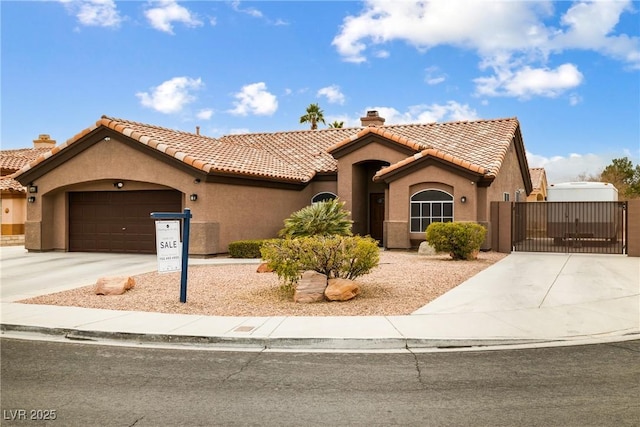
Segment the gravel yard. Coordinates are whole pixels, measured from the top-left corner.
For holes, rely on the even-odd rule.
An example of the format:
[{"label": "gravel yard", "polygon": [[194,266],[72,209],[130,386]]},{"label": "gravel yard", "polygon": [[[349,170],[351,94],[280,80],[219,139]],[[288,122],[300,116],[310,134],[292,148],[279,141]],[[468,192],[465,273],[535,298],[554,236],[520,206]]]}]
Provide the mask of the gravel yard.
[{"label": "gravel yard", "polygon": [[452,261],[448,255],[420,256],[414,251],[382,251],[379,265],[371,273],[355,280],[361,285],[362,293],[354,299],[346,302],[324,302],[308,304],[295,303],[280,291],[280,281],[275,273],[256,273],[256,264],[234,265],[215,265],[193,266],[189,267],[187,304],[179,303],[180,283],[180,273],[160,274],[153,272],[135,276],[136,286],[121,296],[95,296],[93,286],[89,286],[21,301],[23,303],[71,306],[117,310],[228,316],[357,316],[380,315],[408,315],[504,257],[501,253],[481,252],[475,261]]}]

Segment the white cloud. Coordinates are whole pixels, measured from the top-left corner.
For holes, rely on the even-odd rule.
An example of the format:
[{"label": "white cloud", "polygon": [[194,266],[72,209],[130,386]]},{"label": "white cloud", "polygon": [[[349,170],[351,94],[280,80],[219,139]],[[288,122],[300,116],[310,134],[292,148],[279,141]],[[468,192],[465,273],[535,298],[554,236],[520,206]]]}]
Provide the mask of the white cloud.
[{"label": "white cloud", "polygon": [[571,106],[575,106],[582,102],[582,97],[576,94],[573,94],[569,95],[569,103]]},{"label": "white cloud", "polygon": [[585,154],[572,153],[565,156],[559,156],[547,157],[527,152],[527,156],[529,167],[544,167],[549,184],[576,181],[580,175],[590,176],[599,174],[606,166],[610,164],[613,158],[619,157],[623,157],[629,153],[623,154],[619,153],[615,154],[606,154],[602,153],[598,154],[591,153]]},{"label": "white cloud", "polygon": [[188,27],[195,27],[204,25],[201,21],[186,8],[178,4],[173,0],[160,0],[162,1],[151,3],[155,6],[144,11],[145,16],[153,28],[170,34],[174,34],[173,29],[173,23],[178,22],[182,23]]},{"label": "white cloud", "polygon": [[196,118],[200,119],[201,120],[210,120],[213,114],[213,110],[211,109],[202,109],[196,114]]},{"label": "white cloud", "polygon": [[[417,2],[378,0],[367,0],[359,14],[346,17],[332,43],[345,61],[357,63],[367,61],[368,56],[375,56],[376,49],[383,45],[388,51],[390,43],[397,41],[404,42],[423,52],[437,46],[451,46],[476,52],[480,59],[481,68],[493,67],[495,76],[477,78],[478,92],[490,96],[511,96],[523,98],[534,96],[557,96],[567,90],[575,88],[583,82],[582,75],[574,64],[565,64],[552,69],[547,65],[550,55],[559,54],[567,50],[590,50],[621,61],[633,68],[640,69],[640,38],[617,32],[616,27],[623,13],[634,13],[631,0],[616,1],[576,2],[561,16],[557,16],[553,3],[546,1],[526,1],[462,0]],[[432,82],[440,81],[435,77]]]},{"label": "white cloud", "polygon": [[564,92],[578,87],[583,82],[583,75],[574,64],[563,64],[555,69],[543,68],[535,68],[524,66],[514,71],[507,66],[496,65],[493,70],[497,73],[490,77],[482,77],[473,79],[477,86],[476,90],[478,94],[488,96],[500,96],[517,97],[523,99],[527,99],[533,96],[556,97]]},{"label": "white cloud", "polygon": [[239,12],[244,13],[256,18],[262,18],[263,16],[262,12],[259,10],[255,8],[249,7],[245,8],[241,8],[240,5],[241,2],[238,0],[233,0],[231,3],[231,7],[237,12]]},{"label": "white cloud", "polygon": [[249,114],[260,115],[273,115],[278,108],[278,104],[276,96],[267,91],[266,85],[263,81],[243,86],[241,91],[233,96],[238,100],[234,102],[235,108],[229,111],[231,114],[245,116]]},{"label": "white cloud", "polygon": [[576,48],[588,50],[594,50],[603,54],[628,63],[634,68],[640,68],[640,42],[638,37],[630,37],[625,34],[613,35],[621,15],[626,12],[634,13],[632,3],[628,1],[601,1],[589,2],[581,1],[572,5],[562,17],[560,22],[567,27],[566,31],[559,31],[552,36],[551,47],[558,50]]},{"label": "white cloud", "polygon": [[230,128],[228,132],[229,135],[237,135],[246,134],[250,133],[250,130],[247,128]]},{"label": "white cloud", "polygon": [[339,85],[332,85],[319,89],[316,96],[325,96],[329,103],[334,104],[338,104],[343,105],[345,101],[345,96],[341,91]]},{"label": "white cloud", "polygon": [[538,15],[549,13],[549,7],[538,2],[452,1],[412,2],[390,2],[386,0],[370,0],[365,2],[364,10],[360,15],[345,17],[340,33],[335,37],[332,43],[345,60],[351,62],[365,62],[368,45],[379,45],[397,40],[425,49],[440,45],[448,45],[474,49],[484,52],[492,52],[498,49],[519,49],[541,44],[539,39],[544,39],[544,28],[540,28]]},{"label": "white cloud", "polygon": [[230,4],[234,11],[248,15],[254,18],[260,19],[270,25],[277,26],[286,26],[290,24],[283,19],[279,18],[275,19],[271,19],[264,15],[262,11],[254,7],[241,7],[241,0],[233,0]]},{"label": "white cloud", "polygon": [[[450,101],[445,104],[416,105],[408,107],[407,112],[400,112],[394,108],[388,107],[367,107],[367,110],[376,110],[381,117],[385,118],[385,124],[403,124],[428,123],[450,121],[458,121],[475,120],[479,118],[478,113],[466,104],[461,104],[454,101]],[[356,126],[360,125],[359,118]]]},{"label": "white cloud", "polygon": [[441,83],[446,80],[446,74],[440,73],[438,67],[432,66],[425,69],[425,82],[429,85],[436,85]]},{"label": "white cloud", "polygon": [[116,4],[113,0],[59,0],[70,13],[74,14],[81,24],[87,26],[110,27],[118,27],[123,19],[118,12]]},{"label": "white cloud", "polygon": [[374,54],[375,57],[380,58],[387,58],[390,56],[390,52],[387,50],[377,50]]},{"label": "white cloud", "polygon": [[192,102],[196,99],[192,92],[201,88],[203,84],[200,78],[194,79],[187,77],[175,77],[151,89],[151,92],[140,92],[135,94],[140,100],[142,105],[163,113],[168,114],[180,112],[186,105]]}]

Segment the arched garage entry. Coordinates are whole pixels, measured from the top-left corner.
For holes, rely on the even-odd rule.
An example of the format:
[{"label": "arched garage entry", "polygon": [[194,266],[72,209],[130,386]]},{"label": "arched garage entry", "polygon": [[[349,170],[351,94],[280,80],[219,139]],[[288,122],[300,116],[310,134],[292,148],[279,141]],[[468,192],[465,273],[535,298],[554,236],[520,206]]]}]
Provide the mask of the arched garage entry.
[{"label": "arched garage entry", "polygon": [[108,191],[68,192],[69,232],[69,251],[128,253],[155,253],[155,223],[150,217],[150,212],[180,212],[182,208],[182,193],[175,190],[146,190],[142,191]]}]

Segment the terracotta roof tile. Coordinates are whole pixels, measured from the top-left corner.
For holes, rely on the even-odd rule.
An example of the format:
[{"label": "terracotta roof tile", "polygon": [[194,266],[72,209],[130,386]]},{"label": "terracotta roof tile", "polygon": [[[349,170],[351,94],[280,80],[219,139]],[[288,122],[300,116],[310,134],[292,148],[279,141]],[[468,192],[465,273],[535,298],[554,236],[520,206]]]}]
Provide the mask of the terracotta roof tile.
[{"label": "terracotta roof tile", "polygon": [[26,193],[26,187],[24,186],[14,179],[10,177],[0,177],[0,190],[3,191],[15,192],[22,193]]},{"label": "terracotta roof tile", "polygon": [[[420,153],[444,159],[455,164],[490,175],[497,174],[513,137],[519,125],[517,119],[505,119],[433,124],[400,125],[360,128],[346,128],[234,135],[214,138],[111,117],[103,116],[95,125],[80,132],[60,146],[56,151],[62,151],[99,127],[105,126],[207,173],[220,173],[298,182],[308,182],[318,173],[337,171],[337,160],[329,153],[368,135],[377,135]],[[44,160],[43,157],[29,163],[18,175]],[[406,162],[416,161],[415,157],[409,157]]]},{"label": "terracotta roof tile", "polygon": [[461,167],[482,175],[486,175],[487,171],[485,168],[471,163],[463,159],[457,158],[448,153],[430,148],[424,150],[398,162],[380,170],[374,175],[374,180],[378,180],[392,172],[396,171],[417,161],[425,157],[432,156],[430,157],[438,158]]},{"label": "terracotta roof tile", "polygon": [[543,185],[543,178],[546,174],[545,169],[543,168],[530,168],[529,170],[531,178],[533,188],[536,189],[541,189]]},{"label": "terracotta roof tile", "polygon": [[4,150],[0,151],[0,166],[3,170],[16,171],[33,161],[37,158],[50,150],[49,148],[24,148],[26,149]]}]

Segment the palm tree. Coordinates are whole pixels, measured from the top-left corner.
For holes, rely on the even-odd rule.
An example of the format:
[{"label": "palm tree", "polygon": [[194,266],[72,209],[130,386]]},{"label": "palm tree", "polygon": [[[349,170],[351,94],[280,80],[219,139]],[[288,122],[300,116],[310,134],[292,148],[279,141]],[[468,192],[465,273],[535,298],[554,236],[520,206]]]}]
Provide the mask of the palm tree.
[{"label": "palm tree", "polygon": [[337,122],[339,121],[334,121],[334,122],[329,124],[329,127],[332,128],[343,128],[344,124],[344,122],[343,121]]},{"label": "palm tree", "polygon": [[320,122],[325,123],[323,112],[320,108],[318,104],[310,104],[306,110],[306,114],[300,117],[300,123],[304,123],[309,122],[311,123],[311,129],[316,131],[317,127],[317,123]]}]

